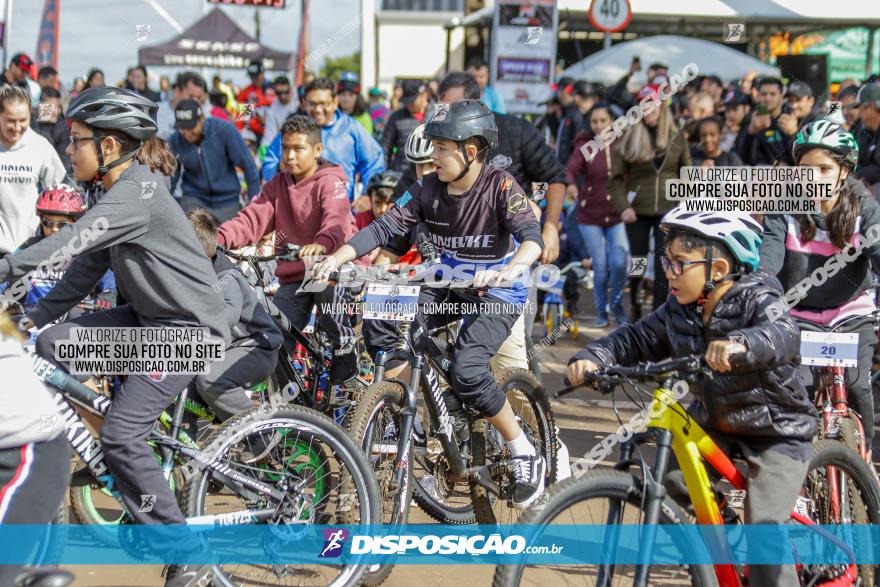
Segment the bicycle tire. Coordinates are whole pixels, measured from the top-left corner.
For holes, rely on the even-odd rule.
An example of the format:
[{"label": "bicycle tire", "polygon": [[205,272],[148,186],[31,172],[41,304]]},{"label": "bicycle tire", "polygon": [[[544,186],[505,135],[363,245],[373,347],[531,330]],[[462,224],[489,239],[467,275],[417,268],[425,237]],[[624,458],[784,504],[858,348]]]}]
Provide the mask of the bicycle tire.
[{"label": "bicycle tire", "polygon": [[[821,497],[818,493],[815,483],[822,478],[823,473],[827,476],[828,467],[833,467],[844,472],[847,476],[847,492],[850,503],[855,504],[852,513],[853,524],[880,524],[880,486],[861,456],[842,442],[834,440],[819,440],[814,443],[812,455],[802,493],[814,505]],[[875,565],[859,565],[859,573],[865,585],[874,585],[874,579],[877,575]],[[811,512],[810,518],[820,524],[840,524],[840,520],[821,519],[821,512]],[[864,552],[864,547],[857,549]]]},{"label": "bicycle tire", "polygon": [[[508,368],[495,377],[517,414],[516,404],[528,403],[528,413],[522,414],[528,417],[533,414],[528,423],[529,429],[523,431],[531,436],[530,440],[538,453],[545,458],[547,470],[545,487],[549,486],[549,481],[556,479],[556,460],[557,446],[555,421],[546,392],[531,372],[520,368]],[[505,460],[507,451],[500,436],[485,419],[479,419],[471,435],[474,468],[485,466],[495,459],[490,455],[500,449]],[[495,510],[499,503],[484,487],[471,481],[471,497],[474,507],[476,522],[482,524],[513,523],[513,521],[498,521]],[[513,395],[517,391],[521,392],[525,399],[525,403]]]},{"label": "bicycle tire", "polygon": [[[641,510],[643,501],[643,490],[641,480],[631,474],[621,471],[589,471],[579,478],[570,478],[552,487],[548,492],[542,509],[529,510],[519,519],[518,524],[534,526],[538,530],[549,525],[567,509],[589,499],[603,499],[626,501]],[[519,587],[525,565],[513,565],[497,565],[493,579],[493,587]],[[660,524],[675,524],[680,525],[691,524],[689,517],[667,496],[660,509]],[[688,565],[687,569],[692,585],[703,587],[718,585],[711,565]],[[552,585],[554,582],[544,582],[543,585]],[[584,567],[579,565],[577,570],[581,571]]]},{"label": "bicycle tire", "polygon": [[[315,515],[316,524],[375,524],[381,521],[378,487],[361,448],[355,445],[344,429],[326,416],[310,408],[289,405],[281,408],[255,410],[237,416],[227,421],[213,433],[206,442],[206,446],[216,446],[215,454],[226,455],[241,441],[257,430],[264,431],[265,423],[274,421],[276,430],[292,431],[310,434],[310,446],[317,440],[325,445],[326,452],[336,459],[336,464],[345,467],[347,472],[335,486],[341,494],[351,488],[358,497],[357,505],[349,508],[347,513],[340,507],[341,516],[329,521],[324,510],[319,521]],[[185,489],[184,499],[185,513],[188,517],[204,514],[209,490],[212,486],[210,469],[201,469],[189,481]],[[334,587],[351,587],[358,584],[367,568],[366,564],[350,564],[344,566],[338,577],[328,584]],[[227,461],[228,466],[234,465],[235,461]],[[270,585],[265,580],[264,574],[263,585]],[[232,577],[236,574],[223,571]]]},{"label": "bicycle tire", "polygon": [[[378,482],[383,511],[382,516],[382,524],[402,525],[407,523],[412,499],[414,482],[413,469],[413,442],[409,441],[409,466],[405,479],[405,487],[392,496],[388,483],[395,472],[396,450],[391,458],[374,458],[371,454],[372,439],[376,430],[382,435],[387,424],[375,421],[386,408],[398,433],[388,440],[388,444],[398,442],[402,416],[401,412],[406,392],[404,385],[396,380],[386,380],[367,387],[357,402],[354,412],[348,423],[351,437],[357,445],[363,448]],[[372,567],[363,576],[360,584],[369,587],[378,587],[389,577],[395,564],[385,564]]]}]

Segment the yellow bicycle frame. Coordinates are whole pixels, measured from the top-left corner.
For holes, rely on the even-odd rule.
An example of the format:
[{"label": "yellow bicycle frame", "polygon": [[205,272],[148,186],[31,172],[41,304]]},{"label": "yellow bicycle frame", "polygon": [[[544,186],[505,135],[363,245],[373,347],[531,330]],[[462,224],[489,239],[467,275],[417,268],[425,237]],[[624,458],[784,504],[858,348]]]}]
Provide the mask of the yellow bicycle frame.
[{"label": "yellow bicycle frame", "polygon": [[[727,456],[701,427],[690,418],[682,418],[681,414],[686,410],[675,398],[670,390],[661,387],[655,390],[653,399],[648,412],[650,416],[646,424],[648,429],[660,429],[670,431],[672,436],[672,448],[684,477],[685,483],[693,505],[698,523],[720,525],[724,523],[707,470],[703,462],[705,460],[737,489],[745,489],[745,479]],[[715,565],[715,570],[719,583],[723,587],[741,586],[740,576],[733,565]],[[721,552],[729,552],[729,545],[725,543],[709,545]]]}]

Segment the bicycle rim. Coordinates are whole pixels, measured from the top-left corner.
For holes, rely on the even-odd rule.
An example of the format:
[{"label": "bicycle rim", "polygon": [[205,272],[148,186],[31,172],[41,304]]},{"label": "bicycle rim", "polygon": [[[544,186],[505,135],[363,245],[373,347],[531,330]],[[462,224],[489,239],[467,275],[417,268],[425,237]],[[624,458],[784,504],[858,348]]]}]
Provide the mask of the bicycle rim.
[{"label": "bicycle rim", "polygon": [[[580,479],[571,478],[553,487],[548,493],[542,509],[529,511],[518,522],[533,527],[535,532],[529,535],[529,542],[535,545],[547,529],[557,525],[573,525],[584,524],[607,527],[608,531],[607,540],[602,542],[612,548],[615,526],[621,524],[642,525],[644,514],[642,507],[643,494],[640,480],[627,473],[619,471],[589,471]],[[598,585],[611,586],[632,585],[637,567],[633,565],[602,566],[595,564],[531,564],[527,565],[498,565],[492,587],[514,587],[519,585],[532,587]],[[711,565],[652,565],[649,571],[647,585],[690,585],[707,586],[716,584]],[[687,517],[668,498],[661,506],[659,524],[687,524]],[[673,547],[664,547],[663,555],[678,556]],[[588,540],[595,541],[596,535],[591,533]],[[575,525],[566,532],[577,532]],[[616,524],[609,524],[609,520],[616,520]],[[692,544],[694,549],[702,547]]]},{"label": "bicycle rim", "polygon": [[[209,443],[217,441],[223,464],[277,488],[287,482],[286,503],[280,503],[262,495],[250,499],[240,496],[212,480],[212,470],[204,470],[192,479],[187,489],[186,502],[187,516],[193,516],[274,507],[277,513],[269,523],[279,525],[279,535],[290,530],[290,538],[268,541],[262,545],[267,559],[295,543],[297,529],[301,523],[334,525],[378,523],[380,510],[377,488],[362,453],[338,426],[325,416],[311,409],[300,407],[288,407],[272,412],[254,412],[237,416],[217,430]],[[222,566],[224,571],[236,585],[356,585],[365,570],[364,565],[261,564]],[[241,463],[240,454],[259,436],[275,433],[283,438],[269,450],[268,460],[256,466]]]}]

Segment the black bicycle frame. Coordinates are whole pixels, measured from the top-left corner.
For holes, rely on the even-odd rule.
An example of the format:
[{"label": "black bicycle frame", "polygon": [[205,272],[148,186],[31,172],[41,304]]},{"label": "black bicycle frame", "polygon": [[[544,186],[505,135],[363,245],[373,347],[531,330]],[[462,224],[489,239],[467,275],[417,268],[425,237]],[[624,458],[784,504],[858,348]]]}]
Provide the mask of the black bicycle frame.
[{"label": "black bicycle frame", "polygon": [[[112,403],[110,399],[98,394],[44,358],[32,355],[34,371],[42,381],[55,390],[54,397],[65,423],[65,429],[68,440],[97,481],[121,502],[118,492],[113,488],[115,481],[105,462],[101,443],[85,426],[75,407],[80,406],[89,412],[103,418],[107,413]],[[167,437],[156,430],[152,431],[149,440],[159,445],[165,462],[170,463],[176,454],[181,453],[213,471],[217,481],[235,492],[245,488],[264,494],[271,495],[273,499],[281,501],[284,496],[280,491],[234,470],[221,460],[185,445],[176,438],[185,407],[187,390],[184,389],[176,406],[172,428],[172,437]],[[274,509],[267,508],[260,510],[249,510],[189,518],[187,523],[215,524],[220,525],[252,523],[270,519],[275,513]]]}]

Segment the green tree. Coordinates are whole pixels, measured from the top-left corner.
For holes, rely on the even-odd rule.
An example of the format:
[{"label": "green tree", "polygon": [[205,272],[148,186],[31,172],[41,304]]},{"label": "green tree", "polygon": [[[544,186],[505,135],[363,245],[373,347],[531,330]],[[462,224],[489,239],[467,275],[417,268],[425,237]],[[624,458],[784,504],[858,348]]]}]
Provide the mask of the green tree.
[{"label": "green tree", "polygon": [[334,80],[338,80],[340,74],[345,71],[356,72],[360,77],[360,52],[359,51],[350,55],[337,57],[327,57],[324,62],[321,68],[321,77],[326,77]]}]

